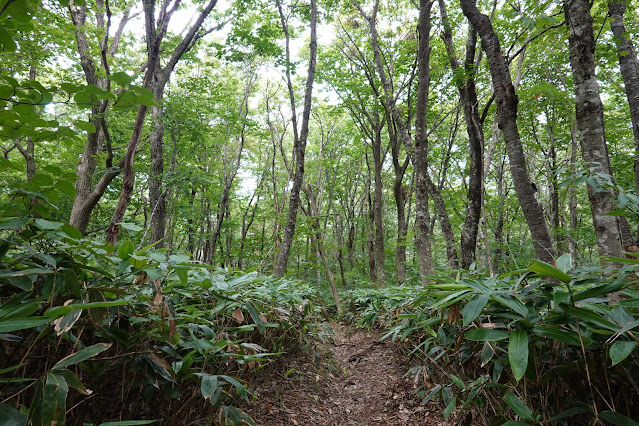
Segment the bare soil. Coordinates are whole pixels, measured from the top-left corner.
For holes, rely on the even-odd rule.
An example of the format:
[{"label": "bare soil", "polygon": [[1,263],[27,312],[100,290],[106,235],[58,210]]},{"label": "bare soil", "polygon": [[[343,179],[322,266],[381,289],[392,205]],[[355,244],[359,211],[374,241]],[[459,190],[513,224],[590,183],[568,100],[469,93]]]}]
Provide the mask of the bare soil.
[{"label": "bare soil", "polygon": [[436,403],[420,404],[420,400],[413,394],[414,388],[412,381],[405,376],[409,368],[406,357],[397,345],[388,341],[381,341],[378,332],[357,330],[340,324],[330,324],[335,332],[333,341],[318,345],[315,350],[281,357],[260,380],[252,383],[248,388],[258,397],[243,408],[261,426],[298,425],[438,425],[446,424]]}]

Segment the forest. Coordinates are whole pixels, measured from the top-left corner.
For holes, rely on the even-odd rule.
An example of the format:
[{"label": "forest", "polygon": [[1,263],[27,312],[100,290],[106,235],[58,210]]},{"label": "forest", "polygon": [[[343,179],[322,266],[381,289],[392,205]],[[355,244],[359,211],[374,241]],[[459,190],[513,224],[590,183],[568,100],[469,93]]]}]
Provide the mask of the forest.
[{"label": "forest", "polygon": [[0,0],[0,399],[0,425],[94,424],[98,425],[185,424],[258,425],[306,424],[639,425],[639,284],[639,4],[625,0]]}]

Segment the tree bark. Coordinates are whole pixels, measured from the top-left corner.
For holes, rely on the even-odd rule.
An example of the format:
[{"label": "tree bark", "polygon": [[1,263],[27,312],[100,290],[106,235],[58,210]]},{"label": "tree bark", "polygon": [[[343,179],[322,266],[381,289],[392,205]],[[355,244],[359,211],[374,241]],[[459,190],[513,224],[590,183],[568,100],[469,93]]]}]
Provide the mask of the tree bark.
[{"label": "tree bark", "polygon": [[289,255],[295,232],[297,216],[300,203],[300,193],[303,181],[305,169],[305,152],[309,129],[309,124],[312,100],[312,92],[315,73],[317,50],[317,5],[316,0],[310,0],[310,27],[309,62],[305,90],[304,104],[301,127],[298,136],[295,102],[291,77],[291,65],[290,61],[288,27],[285,20],[280,1],[277,1],[282,26],[286,37],[286,74],[292,111],[294,134],[294,149],[295,171],[292,188],[290,194],[288,215],[284,231],[284,235],[274,267],[273,276],[282,277],[285,273]]},{"label": "tree bark", "polygon": [[551,264],[556,256],[556,251],[544,217],[543,210],[536,197],[530,180],[517,123],[517,110],[518,100],[507,63],[501,51],[499,40],[488,17],[479,11],[474,0],[460,0],[463,13],[481,37],[481,45],[488,59],[493,87],[497,104],[499,128],[505,140],[515,192],[521,206],[532,237],[537,258]]},{"label": "tree bark", "polygon": [[616,41],[618,57],[626,94],[629,106],[635,146],[634,163],[635,191],[639,196],[639,60],[632,42],[627,36],[627,31],[625,27],[623,19],[626,8],[626,0],[614,0],[609,2],[609,14],[612,19],[610,25]]},{"label": "tree bark", "polygon": [[[593,174],[598,172],[611,175],[611,171],[605,135],[603,111],[595,69],[595,44],[589,0],[569,0],[564,2],[564,6],[569,34],[570,55],[574,81],[577,127],[583,158]],[[613,193],[609,189],[599,190],[588,183],[587,188],[597,242],[598,251],[600,256],[622,257],[621,235],[617,218],[608,214],[614,207]]]},{"label": "tree bark", "polygon": [[[464,67],[465,79],[455,79],[462,103],[469,141],[469,179],[465,220],[461,235],[461,269],[469,269],[475,260],[479,224],[481,217],[483,182],[483,155],[484,137],[474,78],[476,42],[477,38],[476,30],[471,26],[469,30]],[[445,44],[452,70],[456,72],[460,67],[455,52],[452,37],[452,31],[448,18],[444,0],[439,0],[439,6],[444,30],[441,36]]]}]

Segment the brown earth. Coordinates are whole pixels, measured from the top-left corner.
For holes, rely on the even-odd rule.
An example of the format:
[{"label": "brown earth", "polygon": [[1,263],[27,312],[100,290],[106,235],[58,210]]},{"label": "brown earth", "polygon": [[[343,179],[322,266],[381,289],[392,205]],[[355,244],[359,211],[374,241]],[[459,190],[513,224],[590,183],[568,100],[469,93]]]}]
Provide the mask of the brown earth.
[{"label": "brown earth", "polygon": [[252,383],[248,388],[258,397],[242,408],[261,426],[302,425],[438,425],[448,424],[443,419],[440,408],[434,403],[423,405],[413,393],[414,387],[412,381],[405,376],[408,370],[407,359],[396,344],[388,341],[381,341],[378,332],[357,330],[340,324],[331,324],[334,331],[333,341],[321,344],[313,351],[284,356],[260,376],[261,380]]}]

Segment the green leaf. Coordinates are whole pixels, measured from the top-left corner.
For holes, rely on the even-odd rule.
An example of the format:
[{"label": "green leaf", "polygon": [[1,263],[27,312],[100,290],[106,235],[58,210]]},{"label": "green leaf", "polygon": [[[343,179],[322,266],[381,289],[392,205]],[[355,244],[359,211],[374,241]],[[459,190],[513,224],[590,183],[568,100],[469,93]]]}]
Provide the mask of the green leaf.
[{"label": "green leaf", "polygon": [[529,271],[536,273],[540,275],[555,278],[567,284],[571,282],[571,277],[564,272],[558,268],[545,262],[539,260],[535,260],[528,268]]},{"label": "green leaf", "polygon": [[627,358],[637,346],[639,344],[635,341],[625,341],[619,340],[612,344],[609,350],[609,355],[612,361],[612,365],[615,365]]},{"label": "green leaf", "polygon": [[31,302],[23,303],[19,304],[8,309],[4,309],[0,310],[0,316],[3,320],[7,320],[13,318],[22,318],[27,317],[31,315],[39,309],[41,302],[36,300]]},{"label": "green leaf", "polygon": [[[533,333],[567,344],[577,346],[582,346],[578,335],[574,332],[569,332],[559,329],[559,326],[547,326],[537,325],[533,327]],[[585,346],[592,344],[592,340],[586,336],[582,336]]]},{"label": "green leaf", "polygon": [[88,133],[95,133],[96,131],[95,125],[92,123],[80,120],[75,120],[74,122],[75,126],[82,130],[87,132]]},{"label": "green leaf", "polygon": [[463,318],[463,326],[465,327],[477,318],[481,313],[485,307],[490,297],[489,295],[480,294],[474,296],[464,307],[461,311]]},{"label": "green leaf", "polygon": [[566,303],[561,303],[561,308],[570,314],[578,318],[609,330],[616,332],[621,328],[613,323],[605,319],[600,315],[596,313],[589,309],[585,308],[575,307]]},{"label": "green leaf", "polygon": [[599,413],[599,417],[603,419],[616,425],[623,426],[639,426],[639,423],[619,413],[610,411],[606,411]]},{"label": "green leaf", "polygon": [[256,309],[255,308],[250,302],[246,302],[245,306],[249,313],[252,318],[257,326],[258,330],[260,334],[264,334],[265,330],[265,325]]},{"label": "green leaf", "polygon": [[576,302],[584,300],[602,295],[619,291],[623,286],[623,282],[617,282],[595,287],[584,290],[578,293],[573,296],[573,301]]},{"label": "green leaf", "polygon": [[0,402],[0,423],[4,426],[23,426],[27,424],[27,417],[15,408],[9,405]]},{"label": "green leaf", "polygon": [[201,392],[204,398],[208,399],[214,394],[218,387],[218,375],[212,375],[205,373],[194,373],[197,375],[202,377],[201,382]]},{"label": "green leaf", "polygon": [[98,426],[133,426],[151,424],[155,422],[157,420],[126,420],[128,421],[124,421],[108,422],[102,423]]},{"label": "green leaf", "polygon": [[479,327],[466,332],[464,335],[466,339],[473,341],[498,341],[503,340],[509,337],[510,333],[506,332],[506,331],[488,328],[483,327]]},{"label": "green leaf", "polygon": [[6,222],[0,223],[0,230],[11,229],[15,229],[23,226],[31,222],[31,219],[13,219]]},{"label": "green leaf", "polygon": [[77,375],[70,371],[71,370],[63,369],[56,372],[56,375],[63,377],[67,384],[72,388],[81,393],[85,395],[89,395],[93,392],[87,389],[77,376]]},{"label": "green leaf", "polygon": [[17,46],[11,35],[6,29],[1,26],[0,27],[0,44],[6,52],[15,52],[17,48]]},{"label": "green leaf", "polygon": [[565,273],[568,273],[572,268],[572,260],[570,254],[566,253],[556,259],[556,265],[558,269]]},{"label": "green leaf", "polygon": [[65,180],[60,180],[56,185],[56,189],[65,195],[73,199],[76,195],[76,190],[74,185],[70,182]]},{"label": "green leaf", "polygon": [[36,327],[50,322],[53,318],[43,317],[25,317],[27,318],[12,319],[4,321],[0,321],[0,333],[6,333],[14,331]]},{"label": "green leaf", "polygon": [[123,241],[118,250],[118,257],[121,259],[128,259],[134,252],[135,248],[133,242],[129,240],[124,240],[126,241]]},{"label": "green leaf", "polygon": [[82,299],[82,286],[78,277],[75,271],[71,269],[65,269],[63,275],[65,284],[67,288],[71,295],[72,295],[77,299]]},{"label": "green leaf", "polygon": [[107,77],[112,81],[123,87],[127,86],[128,85],[133,81],[135,80],[135,77],[133,77],[129,76],[126,72],[121,71],[112,74]]},{"label": "green leaf", "polygon": [[526,404],[516,395],[512,391],[508,391],[504,396],[503,399],[508,405],[517,415],[523,419],[532,421],[534,420],[532,411],[528,408]]},{"label": "green leaf", "polygon": [[60,229],[64,224],[65,223],[59,222],[50,221],[43,219],[35,219],[35,223],[38,228],[42,230],[53,230]]},{"label": "green leaf", "polygon": [[81,350],[62,359],[57,363],[55,364],[51,370],[52,371],[58,370],[84,361],[110,348],[112,344],[110,343],[100,343],[81,349]]},{"label": "green leaf", "polygon": [[513,374],[517,382],[523,377],[527,369],[529,352],[528,341],[528,336],[526,332],[522,330],[516,330],[511,333],[508,348],[509,360]]},{"label": "green leaf", "polygon": [[26,277],[34,275],[50,275],[55,273],[54,269],[46,268],[32,268],[28,269],[15,271],[11,271],[5,272],[0,274],[0,279],[6,279],[18,277]]}]

